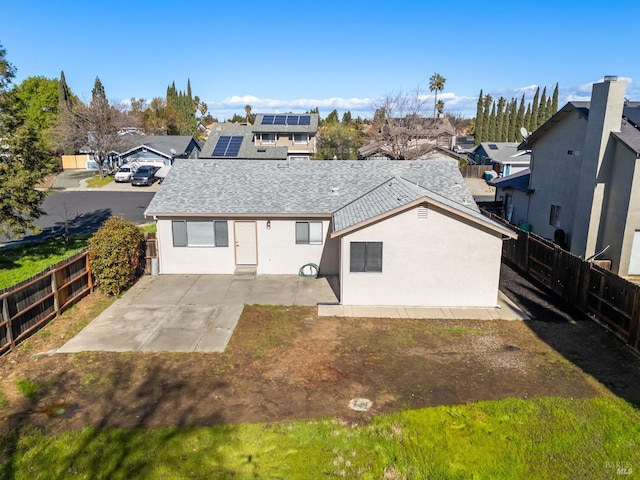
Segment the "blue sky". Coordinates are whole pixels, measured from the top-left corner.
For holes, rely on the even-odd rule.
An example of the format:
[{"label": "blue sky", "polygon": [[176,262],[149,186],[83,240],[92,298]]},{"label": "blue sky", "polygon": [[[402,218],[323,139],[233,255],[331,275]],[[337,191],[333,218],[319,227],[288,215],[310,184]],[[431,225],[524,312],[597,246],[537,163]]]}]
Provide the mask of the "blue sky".
[{"label": "blue sky", "polygon": [[589,99],[591,84],[611,74],[627,79],[627,98],[640,101],[640,50],[636,41],[640,2],[625,0],[616,2],[572,1],[460,1],[453,4],[415,0],[294,2],[290,1],[177,1],[0,0],[0,42],[7,51],[7,59],[18,69],[16,83],[30,76],[58,77],[62,69],[73,92],[84,99],[89,97],[96,75],[102,80],[109,98],[116,101],[138,98],[164,97],[168,85],[174,80],[178,89],[185,89],[190,78],[193,93],[208,103],[210,112],[221,120],[242,112],[249,103],[255,112],[299,112],[318,106],[323,117],[333,109],[350,110],[354,116],[371,117],[372,103],[387,94],[421,88],[428,91],[428,79],[435,71],[446,78],[445,90],[438,96],[445,101],[445,110],[473,117],[479,91],[509,98],[526,93],[528,101],[539,84],[550,92],[558,81],[561,106],[569,100]]}]

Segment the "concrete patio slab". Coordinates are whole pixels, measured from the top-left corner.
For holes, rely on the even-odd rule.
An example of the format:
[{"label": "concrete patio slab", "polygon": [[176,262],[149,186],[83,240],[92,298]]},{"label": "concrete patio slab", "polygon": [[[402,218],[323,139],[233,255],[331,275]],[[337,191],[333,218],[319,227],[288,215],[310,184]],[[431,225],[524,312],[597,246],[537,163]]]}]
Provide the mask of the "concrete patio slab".
[{"label": "concrete patio slab", "polygon": [[[143,277],[121,298],[115,302],[72,339],[59,349],[58,353],[71,353],[83,351],[130,351],[223,352],[239,319],[245,304],[254,303],[294,305],[298,296],[313,305],[318,303],[313,298],[328,299],[336,303],[336,298],[328,295],[331,290],[326,281],[310,279],[300,283],[298,276],[256,276],[254,269],[245,269],[234,275],[168,275]],[[303,289],[302,295],[297,294],[299,287]]]}]

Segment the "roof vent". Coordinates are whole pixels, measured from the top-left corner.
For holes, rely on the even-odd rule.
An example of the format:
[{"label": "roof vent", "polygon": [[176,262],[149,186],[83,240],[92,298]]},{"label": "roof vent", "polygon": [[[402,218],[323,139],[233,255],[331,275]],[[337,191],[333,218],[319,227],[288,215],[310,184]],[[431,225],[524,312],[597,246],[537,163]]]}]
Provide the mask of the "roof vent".
[{"label": "roof vent", "polygon": [[290,167],[289,163],[278,163],[277,166],[277,168],[290,168]]},{"label": "roof vent", "polygon": [[338,194],[339,192],[339,187],[331,187],[331,193],[334,194]]},{"label": "roof vent", "polygon": [[364,166],[361,162],[356,163],[355,162],[351,164],[351,168],[363,168]]},{"label": "roof vent", "polygon": [[607,75],[605,76],[604,77],[604,82],[614,82],[618,80],[618,76],[616,75]]}]

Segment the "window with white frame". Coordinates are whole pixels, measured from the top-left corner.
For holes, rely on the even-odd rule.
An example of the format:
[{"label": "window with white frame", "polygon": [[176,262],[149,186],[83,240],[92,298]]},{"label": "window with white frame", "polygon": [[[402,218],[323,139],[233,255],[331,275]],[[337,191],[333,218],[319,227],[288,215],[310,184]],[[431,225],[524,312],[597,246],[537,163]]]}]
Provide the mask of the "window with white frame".
[{"label": "window with white frame", "polygon": [[382,272],[382,252],[383,242],[350,242],[350,272]]},{"label": "window with white frame", "polygon": [[276,134],[274,133],[261,133],[260,136],[260,140],[262,144],[275,144],[276,142]]},{"label": "window with white frame", "polygon": [[561,207],[557,205],[552,204],[551,207],[550,211],[549,224],[557,228],[560,227],[560,217]]},{"label": "window with white frame", "polygon": [[296,223],[296,244],[322,244],[322,221],[300,221]]},{"label": "window with white frame", "polygon": [[173,247],[228,247],[228,226],[227,221],[195,220],[181,220],[179,221],[172,221],[172,225]]},{"label": "window with white frame", "polygon": [[293,136],[293,144],[305,144],[305,145],[309,143],[309,135],[306,133],[294,133]]}]

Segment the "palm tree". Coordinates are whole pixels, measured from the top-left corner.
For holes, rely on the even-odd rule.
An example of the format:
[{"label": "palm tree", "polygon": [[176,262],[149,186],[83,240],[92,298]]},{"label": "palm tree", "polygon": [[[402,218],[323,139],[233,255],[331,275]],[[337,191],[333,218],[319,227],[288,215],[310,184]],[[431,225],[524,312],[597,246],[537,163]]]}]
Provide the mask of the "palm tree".
[{"label": "palm tree", "polygon": [[435,72],[429,79],[429,91],[435,92],[434,105],[434,113],[433,115],[435,118],[438,104],[437,97],[437,93],[443,91],[446,80],[443,76]]},{"label": "palm tree", "polygon": [[250,121],[251,117],[252,107],[248,104],[244,107],[246,115],[246,120],[249,125],[252,122]]}]

